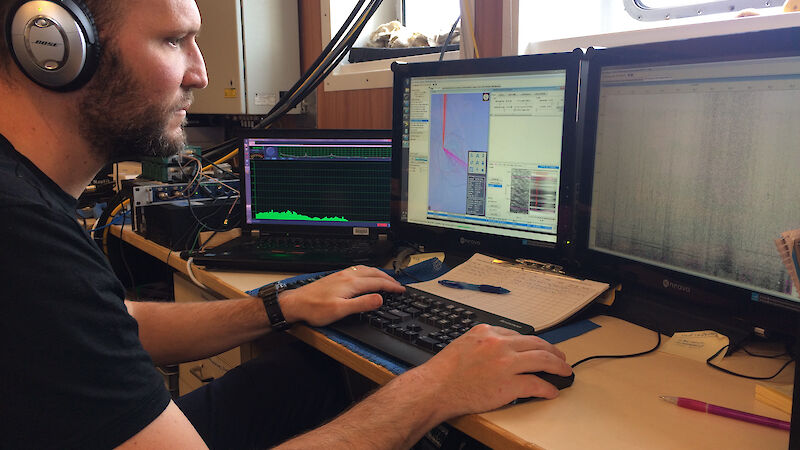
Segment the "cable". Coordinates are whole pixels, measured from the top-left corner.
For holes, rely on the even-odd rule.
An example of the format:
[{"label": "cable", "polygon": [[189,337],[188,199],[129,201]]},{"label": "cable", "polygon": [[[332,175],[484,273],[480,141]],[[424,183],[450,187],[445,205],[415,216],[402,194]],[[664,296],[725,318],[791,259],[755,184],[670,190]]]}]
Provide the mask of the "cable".
[{"label": "cable", "polygon": [[134,296],[134,300],[139,300],[139,296],[137,290],[133,274],[131,269],[125,257],[124,250],[124,241],[122,238],[124,227],[126,222],[125,217],[125,213],[123,213],[123,219],[120,230],[119,249],[121,259],[128,275],[131,283],[131,290]]},{"label": "cable", "polygon": [[635,357],[644,355],[653,352],[658,349],[661,343],[661,334],[659,330],[656,330],[657,336],[657,341],[656,345],[652,348],[648,350],[641,352],[632,354],[616,355],[601,355],[591,356],[583,359],[571,365],[572,369],[583,363],[590,360],[595,359],[617,359]]},{"label": "cable", "polygon": [[[335,35],[301,77],[288,91],[292,96],[305,81],[310,78],[320,65],[324,58],[329,54],[341,37],[353,22],[358,12],[364,4],[365,0],[359,0],[358,2]],[[290,95],[287,95],[282,98],[270,110],[267,115],[271,114],[283,105],[285,101]],[[259,128],[258,126],[253,128]]]},{"label": "cable", "polygon": [[443,61],[444,56],[446,52],[447,47],[449,44],[453,36],[456,27],[461,20],[460,14],[453,24],[450,30],[442,47],[439,58],[439,62]]},{"label": "cable", "polygon": [[[371,0],[364,10],[362,14],[350,30],[347,35],[336,47],[333,51],[326,55],[324,60],[305,78],[297,89],[289,95],[284,96],[265,118],[252,128],[266,128],[313,91],[319,83],[341,60],[346,52],[350,50],[355,41],[368,20],[376,10],[383,0]],[[361,3],[356,6],[360,7]]]},{"label": "cable", "polygon": [[187,274],[193,283],[204,290],[208,288],[200,282],[195,276],[192,269],[193,257],[189,257],[186,264]]},{"label": "cable", "polygon": [[[768,380],[774,378],[778,375],[790,364],[796,360],[793,356],[782,365],[780,369],[774,374],[770,376],[752,376],[734,372],[712,363],[712,360],[729,347],[729,344],[724,346],[710,357],[706,360],[706,364],[711,367],[724,373],[747,379],[758,380]],[[764,356],[754,355],[752,356],[767,358],[774,358],[771,356]]]},{"label": "cable", "polygon": [[[334,54],[332,50],[339,40],[344,32],[353,22],[356,15],[361,8],[365,0],[359,0],[355,7],[335,36],[328,44],[308,70],[295,84],[289,91],[289,93],[280,99],[276,105],[269,111],[266,118],[252,128],[266,128],[277,119],[270,119],[276,115],[280,115],[282,111],[288,110],[285,106],[296,99],[298,93],[303,92],[303,86],[321,69],[325,72],[330,61],[325,61],[330,55]],[[302,98],[306,97],[303,94]]]}]

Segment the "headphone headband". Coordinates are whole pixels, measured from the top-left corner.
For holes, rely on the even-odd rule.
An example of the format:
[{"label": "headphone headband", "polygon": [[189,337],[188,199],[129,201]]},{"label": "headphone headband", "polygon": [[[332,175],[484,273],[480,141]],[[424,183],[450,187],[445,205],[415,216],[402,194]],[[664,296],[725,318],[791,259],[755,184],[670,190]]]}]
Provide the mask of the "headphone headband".
[{"label": "headphone headband", "polygon": [[96,71],[100,55],[100,46],[94,21],[86,6],[79,0],[30,0],[20,2],[11,10],[6,22],[6,36],[10,52],[20,69],[32,80],[38,84],[49,89],[59,91],[69,91],[78,89],[87,83]]}]

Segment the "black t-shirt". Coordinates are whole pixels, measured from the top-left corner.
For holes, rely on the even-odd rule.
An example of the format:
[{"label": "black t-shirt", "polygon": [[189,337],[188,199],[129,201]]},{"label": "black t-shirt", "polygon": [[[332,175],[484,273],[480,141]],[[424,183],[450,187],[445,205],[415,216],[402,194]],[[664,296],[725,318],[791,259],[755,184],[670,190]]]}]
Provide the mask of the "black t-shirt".
[{"label": "black t-shirt", "polygon": [[170,399],[162,379],[139,341],[137,323],[127,312],[123,302],[124,290],[102,253],[75,219],[76,201],[16,150],[0,134],[0,356],[0,448],[107,448],[119,445],[142,429],[164,411]]}]

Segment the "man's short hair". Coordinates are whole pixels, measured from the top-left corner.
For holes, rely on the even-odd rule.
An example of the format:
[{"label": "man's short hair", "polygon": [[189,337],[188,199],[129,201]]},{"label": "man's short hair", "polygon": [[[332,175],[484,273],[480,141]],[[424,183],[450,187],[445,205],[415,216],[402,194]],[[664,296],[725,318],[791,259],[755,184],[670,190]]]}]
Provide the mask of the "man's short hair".
[{"label": "man's short hair", "polygon": [[[118,23],[125,2],[121,0],[72,0],[78,2],[82,1],[87,6],[93,17],[101,39],[101,44],[106,42],[110,37],[110,32],[114,30]],[[7,74],[9,68],[13,63],[9,49],[10,43],[5,40],[7,39],[5,29],[10,11],[18,2],[14,0],[0,0],[0,25],[2,25],[2,35],[0,38],[0,75]]]}]

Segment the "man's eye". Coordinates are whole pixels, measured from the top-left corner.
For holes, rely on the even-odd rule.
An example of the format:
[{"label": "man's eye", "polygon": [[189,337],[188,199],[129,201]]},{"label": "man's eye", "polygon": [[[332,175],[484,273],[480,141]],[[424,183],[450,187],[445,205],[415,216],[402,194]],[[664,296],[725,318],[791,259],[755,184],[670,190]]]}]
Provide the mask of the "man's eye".
[{"label": "man's eye", "polygon": [[180,44],[182,40],[182,38],[170,38],[166,40],[168,44],[173,47],[178,47]]}]

